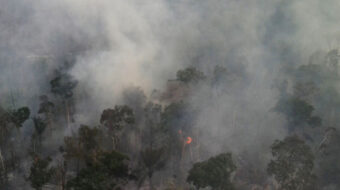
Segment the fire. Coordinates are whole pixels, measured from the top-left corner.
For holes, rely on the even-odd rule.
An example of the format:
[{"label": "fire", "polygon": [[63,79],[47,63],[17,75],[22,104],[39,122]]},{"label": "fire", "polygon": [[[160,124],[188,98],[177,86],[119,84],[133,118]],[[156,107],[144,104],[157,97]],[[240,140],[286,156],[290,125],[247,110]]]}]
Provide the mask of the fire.
[{"label": "fire", "polygon": [[190,144],[192,142],[192,138],[191,137],[187,137],[186,140],[186,144]]}]

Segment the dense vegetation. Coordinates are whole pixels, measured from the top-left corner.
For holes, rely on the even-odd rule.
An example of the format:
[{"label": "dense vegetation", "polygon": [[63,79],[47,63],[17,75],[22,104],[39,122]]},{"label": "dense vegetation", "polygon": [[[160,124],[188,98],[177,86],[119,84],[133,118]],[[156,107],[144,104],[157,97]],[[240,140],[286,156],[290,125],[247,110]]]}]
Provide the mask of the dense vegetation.
[{"label": "dense vegetation", "polygon": [[184,93],[179,95],[168,89],[152,98],[147,97],[141,88],[133,87],[124,92],[125,104],[104,109],[92,127],[78,122],[75,118],[77,98],[73,92],[78,83],[64,70],[57,70],[55,77],[50,79],[50,92],[41,96],[37,112],[31,112],[29,107],[9,108],[0,108],[0,173],[1,190],[17,186],[12,182],[23,176],[33,189],[41,190],[46,188],[84,190],[127,189],[135,188],[160,189],[195,189],[206,188],[230,190],[238,189],[267,188],[285,190],[305,190],[340,187],[340,170],[339,159],[340,135],[338,131],[340,108],[340,98],[337,82],[340,78],[334,68],[327,65],[331,52],[324,57],[324,62],[317,64],[311,63],[290,69],[286,78],[280,80],[277,90],[280,94],[275,107],[268,108],[268,113],[273,112],[285,118],[287,135],[281,139],[277,139],[267,151],[271,153],[270,160],[264,160],[267,166],[253,165],[255,159],[242,153],[234,153],[228,149],[215,155],[204,154],[204,142],[198,141],[202,136],[200,129],[194,127],[200,111],[189,101],[196,89],[206,86],[222,89],[219,93],[230,93],[228,87],[243,85],[241,74],[237,77],[223,66],[216,66],[212,74],[206,74],[194,67],[177,71],[176,90]]}]

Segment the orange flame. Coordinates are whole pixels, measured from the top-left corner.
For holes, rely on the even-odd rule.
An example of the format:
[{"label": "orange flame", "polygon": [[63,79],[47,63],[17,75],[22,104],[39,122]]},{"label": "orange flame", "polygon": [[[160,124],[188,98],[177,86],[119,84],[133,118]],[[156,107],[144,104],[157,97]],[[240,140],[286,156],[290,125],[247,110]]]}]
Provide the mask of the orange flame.
[{"label": "orange flame", "polygon": [[187,137],[186,140],[186,144],[190,144],[192,142],[192,138],[191,137]]}]

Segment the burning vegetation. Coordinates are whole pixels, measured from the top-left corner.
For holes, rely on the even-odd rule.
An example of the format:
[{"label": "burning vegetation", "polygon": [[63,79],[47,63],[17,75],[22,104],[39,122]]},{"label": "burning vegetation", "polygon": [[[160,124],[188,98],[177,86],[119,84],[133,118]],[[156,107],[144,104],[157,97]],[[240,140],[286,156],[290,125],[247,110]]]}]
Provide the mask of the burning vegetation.
[{"label": "burning vegetation", "polygon": [[340,190],[340,84],[339,23],[340,18],[338,0],[330,0],[320,3],[315,0],[288,1],[284,0],[256,0],[252,1],[236,0],[157,0],[80,0],[48,1],[0,0],[0,190],[159,190]]},{"label": "burning vegetation", "polygon": [[[208,158],[204,155],[205,147],[205,142],[200,142],[202,135],[201,129],[193,128],[195,119],[199,114],[188,102],[190,95],[184,97],[179,95],[174,102],[168,100],[163,104],[155,103],[151,100],[147,101],[144,94],[141,90],[129,90],[129,98],[125,105],[118,105],[113,108],[104,109],[96,125],[92,127],[85,125],[77,126],[74,117],[74,111],[70,111],[76,102],[72,92],[77,82],[65,82],[75,80],[66,75],[59,75],[57,79],[71,85],[64,85],[56,90],[59,83],[51,82],[52,88],[50,97],[46,95],[40,96],[39,111],[33,114],[27,106],[14,110],[1,110],[1,182],[4,187],[9,186],[18,175],[15,171],[26,168],[22,165],[23,155],[30,155],[32,159],[27,179],[33,189],[55,189],[94,190],[126,188],[147,189],[177,189],[204,188],[209,187],[213,189],[263,189],[267,190],[282,189],[317,189],[322,185],[338,183],[337,150],[332,148],[337,146],[340,139],[336,128],[327,128],[323,134],[323,127],[322,116],[317,116],[312,112],[316,109],[310,103],[311,99],[306,100],[296,91],[290,94],[288,89],[284,89],[286,94],[280,99],[272,110],[287,117],[287,124],[288,136],[282,140],[277,140],[271,145],[272,159],[266,168],[262,168],[258,165],[244,153],[234,155],[230,152],[224,153]],[[214,82],[213,76],[210,82],[206,77],[196,77],[204,75],[196,70],[184,70],[180,73],[186,76],[185,83],[187,90]],[[30,145],[26,145],[28,152],[22,151],[18,152],[14,147],[26,142],[20,130],[31,117],[34,126]],[[62,130],[70,130],[63,140],[53,145],[48,144],[50,138],[56,138],[53,133]],[[297,70],[308,67],[315,68],[315,64],[299,67]],[[331,179],[328,172],[333,172]],[[162,102],[156,98],[155,102]],[[196,79],[191,81],[190,76]],[[314,83],[309,82],[307,87]],[[167,88],[165,94],[171,89]],[[295,82],[300,85],[299,81]]]}]

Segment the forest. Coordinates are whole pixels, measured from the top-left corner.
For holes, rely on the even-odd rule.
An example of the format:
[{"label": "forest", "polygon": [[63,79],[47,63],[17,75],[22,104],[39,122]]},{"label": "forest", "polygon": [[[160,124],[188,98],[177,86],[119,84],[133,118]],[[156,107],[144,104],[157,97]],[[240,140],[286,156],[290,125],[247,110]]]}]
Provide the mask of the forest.
[{"label": "forest", "polygon": [[340,188],[340,54],[338,19],[340,15],[335,7],[340,8],[340,4],[333,0],[318,4],[317,0],[313,3],[277,0],[273,1],[257,0],[253,2],[228,0],[195,1],[165,0],[154,1],[120,0],[52,1],[48,3],[41,1],[30,3],[23,0],[0,0],[0,190],[11,190],[204,190],[336,190]]}]

